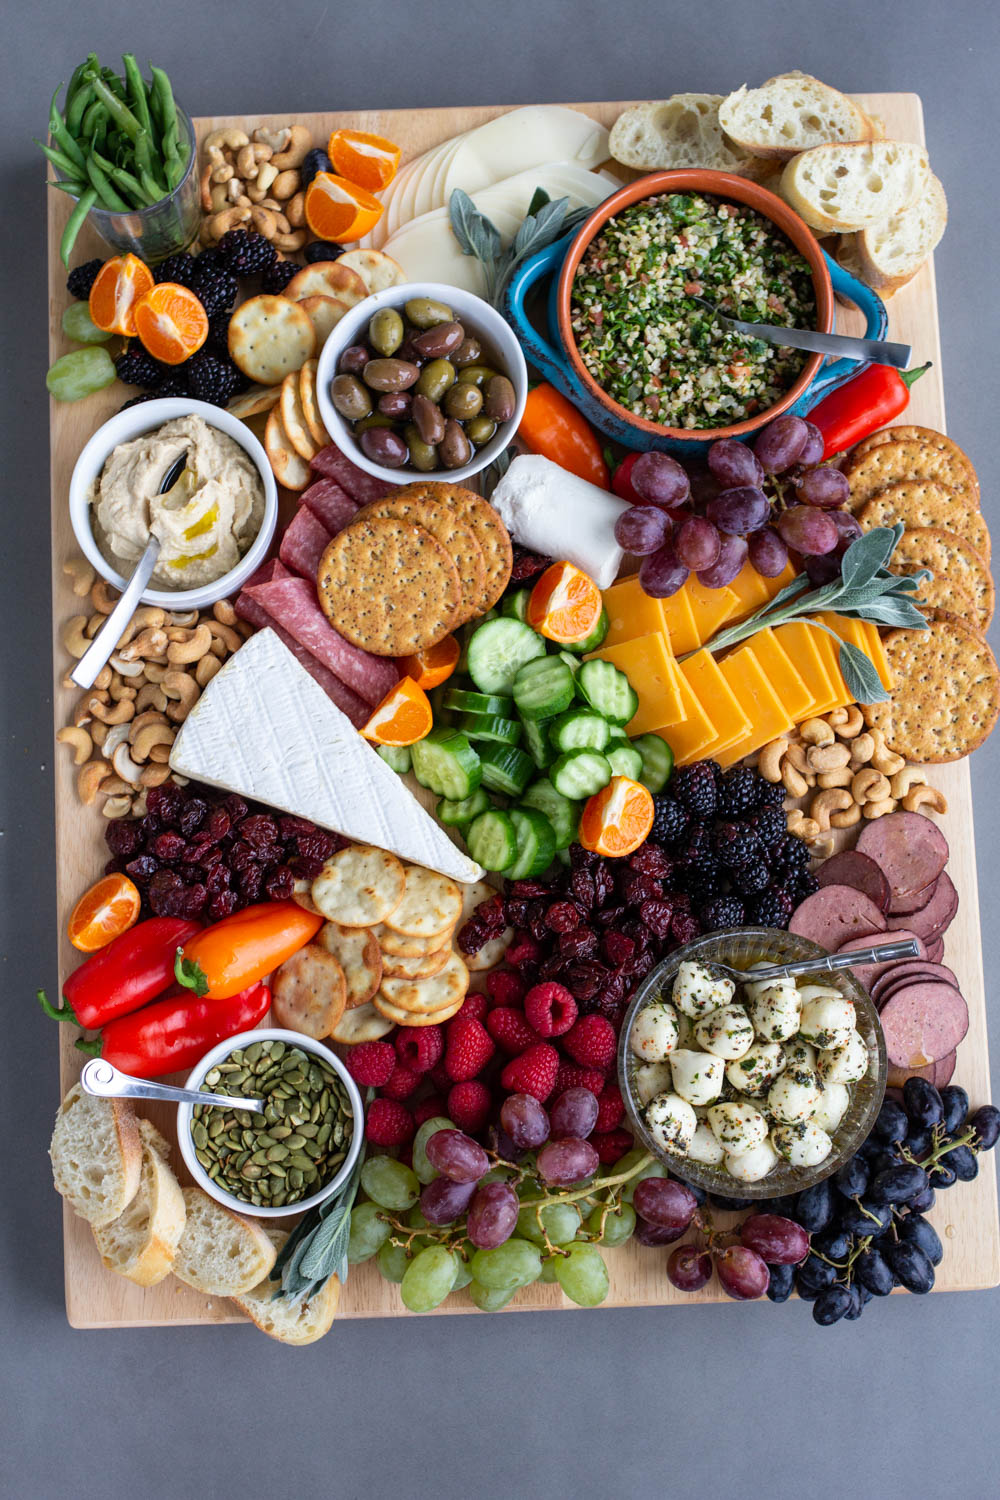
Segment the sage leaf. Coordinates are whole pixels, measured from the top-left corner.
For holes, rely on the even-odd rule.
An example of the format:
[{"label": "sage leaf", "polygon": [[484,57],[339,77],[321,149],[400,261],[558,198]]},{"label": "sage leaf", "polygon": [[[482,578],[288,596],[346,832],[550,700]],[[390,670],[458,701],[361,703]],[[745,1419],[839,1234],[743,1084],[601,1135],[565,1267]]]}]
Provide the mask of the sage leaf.
[{"label": "sage leaf", "polygon": [[449,207],[450,222],[463,254],[474,256],[484,263],[495,262],[501,251],[501,238],[499,232],[490,220],[478,210],[470,196],[462,189],[455,189],[451,196]]},{"label": "sage leaf", "polygon": [[528,209],[528,216],[531,217],[537,214],[540,209],[550,201],[550,196],[544,188],[540,187],[536,187],[532,196]]},{"label": "sage leaf", "polygon": [[858,538],[848,547],[841,561],[841,573],[842,587],[846,589],[871,582],[880,568],[884,568],[892,554],[904,529],[901,522],[895,528],[877,527]]},{"label": "sage leaf", "polygon": [[849,691],[858,702],[869,704],[888,700],[889,695],[883,686],[874,665],[869,658],[861,649],[849,642],[842,642],[839,651],[839,666]]},{"label": "sage leaf", "polygon": [[927,620],[919,608],[908,600],[892,596],[888,596],[857,609],[846,609],[839,611],[846,616],[893,628],[924,630],[928,628]]},{"label": "sage leaf", "polygon": [[299,1265],[300,1274],[315,1279],[325,1279],[340,1261],[345,1251],[350,1231],[350,1206],[343,1205],[338,1207],[338,1211],[322,1222],[310,1238],[308,1248]]}]

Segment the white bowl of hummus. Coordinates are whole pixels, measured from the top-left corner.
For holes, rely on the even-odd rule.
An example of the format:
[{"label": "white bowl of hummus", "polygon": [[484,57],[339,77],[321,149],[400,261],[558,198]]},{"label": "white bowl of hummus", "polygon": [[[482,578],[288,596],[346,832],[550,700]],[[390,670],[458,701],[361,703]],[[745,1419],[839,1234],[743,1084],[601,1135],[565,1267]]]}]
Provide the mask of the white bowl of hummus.
[{"label": "white bowl of hummus", "polygon": [[[118,413],[101,427],[84,447],[74,468],[69,491],[70,519],[78,542],[88,560],[112,586],[122,590],[152,534],[161,541],[161,555],[142,603],[176,609],[204,608],[236,592],[265,559],[274,535],[278,508],[277,488],[265,451],[248,426],[222,409],[190,398],[172,397],[145,402]],[[159,494],[164,476],[184,450],[189,458],[184,471],[169,493]]]}]

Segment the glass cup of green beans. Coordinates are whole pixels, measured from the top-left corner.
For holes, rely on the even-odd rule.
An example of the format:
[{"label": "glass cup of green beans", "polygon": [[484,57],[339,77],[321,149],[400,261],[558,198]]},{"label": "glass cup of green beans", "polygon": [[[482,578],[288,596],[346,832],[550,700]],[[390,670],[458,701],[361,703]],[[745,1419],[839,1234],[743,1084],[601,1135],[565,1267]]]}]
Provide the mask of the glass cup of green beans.
[{"label": "glass cup of green beans", "polygon": [[120,253],[132,252],[150,266],[187,248],[198,232],[201,212],[199,184],[196,162],[197,156],[193,126],[185,112],[177,105],[177,117],[180,136],[188,141],[189,151],[186,169],[181,180],[169,194],[150,205],[125,211],[112,211],[96,205],[89,211],[89,219],[105,241]]}]

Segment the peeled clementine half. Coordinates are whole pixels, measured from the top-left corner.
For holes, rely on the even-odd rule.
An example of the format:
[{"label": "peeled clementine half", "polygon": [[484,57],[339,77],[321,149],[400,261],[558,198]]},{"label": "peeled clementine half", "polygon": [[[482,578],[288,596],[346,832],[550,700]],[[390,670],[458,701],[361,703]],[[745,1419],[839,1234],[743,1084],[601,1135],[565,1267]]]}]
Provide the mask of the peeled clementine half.
[{"label": "peeled clementine half", "polygon": [[134,315],[135,330],[142,344],[152,356],[166,364],[175,365],[183,363],[203,345],[209,333],[209,322],[205,308],[194,292],[177,283],[164,282],[152,287],[136,304]]},{"label": "peeled clementine half", "polygon": [[109,260],[103,265],[92,287],[89,298],[89,313],[94,324],[103,331],[130,337],[136,334],[135,311],[137,303],[154,285],[153,275],[147,266],[135,255],[128,253]]},{"label": "peeled clementine half", "polygon": [[581,816],[578,835],[579,841],[586,849],[607,857],[622,857],[635,851],[647,837],[652,827],[654,816],[654,804],[650,792],[639,783],[623,776],[614,776],[607,786],[587,800]]},{"label": "peeled clementine half", "polygon": [[389,746],[407,746],[425,737],[432,727],[433,717],[431,706],[424,690],[411,677],[404,677],[378,705],[361,731],[362,735],[378,744]]},{"label": "peeled clementine half", "polygon": [[395,175],[399,165],[400,147],[390,140],[375,134],[352,130],[343,129],[332,132],[328,145],[328,154],[336,172],[349,181],[374,192],[386,187]]},{"label": "peeled clementine half", "polygon": [[336,174],[320,172],[306,189],[305,214],[308,226],[318,237],[343,242],[359,239],[371,230],[384,212],[383,204],[364,188]]},{"label": "peeled clementine half", "polygon": [[75,906],[68,922],[68,937],[74,947],[83,952],[94,952],[104,947],[131,927],[138,919],[141,903],[140,893],[134,883],[120,872],[104,877],[88,890]]},{"label": "peeled clementine half", "polygon": [[460,646],[455,636],[449,634],[430,647],[399,660],[400,667],[418,686],[426,690],[437,686],[449,678],[456,668],[460,654]]},{"label": "peeled clementine half", "polygon": [[590,577],[568,562],[559,562],[546,569],[533,587],[526,610],[527,623],[546,638],[561,644],[571,644],[585,640],[597,627],[603,605],[600,590]]}]

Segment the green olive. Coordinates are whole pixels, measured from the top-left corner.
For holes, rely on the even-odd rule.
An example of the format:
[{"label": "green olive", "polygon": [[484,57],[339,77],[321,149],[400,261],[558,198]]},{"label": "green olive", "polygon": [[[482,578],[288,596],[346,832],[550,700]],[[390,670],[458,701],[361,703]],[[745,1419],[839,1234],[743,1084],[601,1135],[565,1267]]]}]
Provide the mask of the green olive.
[{"label": "green olive", "polygon": [[477,386],[481,386],[489,379],[498,373],[490,367],[479,364],[470,364],[462,368],[458,376],[459,381],[472,383]]},{"label": "green olive", "polygon": [[378,412],[374,412],[355,423],[354,430],[358,434],[373,428],[393,428],[396,424],[388,417]]},{"label": "green olive", "polygon": [[369,343],[381,356],[390,357],[396,353],[403,341],[404,335],[404,326],[402,318],[396,310],[391,308],[382,308],[374,314],[369,323],[368,334]]},{"label": "green olive", "polygon": [[422,297],[408,300],[405,304],[404,311],[409,322],[421,329],[427,329],[439,323],[451,323],[454,319],[454,312],[445,304],[432,298]]},{"label": "green olive", "polygon": [[356,421],[366,417],[372,412],[372,401],[368,391],[360,379],[352,374],[339,374],[332,380],[330,393],[332,403],[339,414],[349,421]]},{"label": "green olive", "polygon": [[456,383],[446,393],[441,406],[448,417],[463,420],[477,416],[483,407],[483,395],[478,387],[468,382]]},{"label": "green olive", "polygon": [[439,403],[447,391],[456,380],[454,366],[446,359],[440,358],[431,361],[420,371],[415,388],[416,392],[426,396],[435,403]]},{"label": "green olive", "polygon": [[482,349],[478,340],[473,336],[467,335],[460,345],[450,357],[453,364],[458,368],[463,368],[468,365],[475,364],[481,359]]},{"label": "green olive", "polygon": [[480,415],[465,423],[465,433],[475,447],[482,447],[491,440],[496,430],[497,424],[489,417]]},{"label": "green olive", "polygon": [[380,392],[397,392],[408,389],[415,383],[420,372],[416,365],[405,360],[394,358],[380,358],[368,362],[365,368],[363,378],[367,386]]},{"label": "green olive", "polygon": [[429,472],[435,470],[438,466],[438,458],[436,446],[426,442],[421,438],[419,430],[413,422],[405,427],[403,435],[409,451],[409,464],[420,472]]}]

